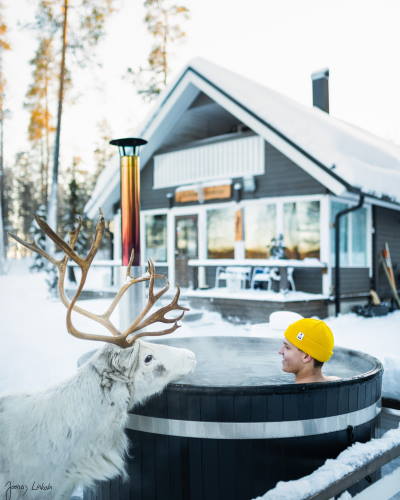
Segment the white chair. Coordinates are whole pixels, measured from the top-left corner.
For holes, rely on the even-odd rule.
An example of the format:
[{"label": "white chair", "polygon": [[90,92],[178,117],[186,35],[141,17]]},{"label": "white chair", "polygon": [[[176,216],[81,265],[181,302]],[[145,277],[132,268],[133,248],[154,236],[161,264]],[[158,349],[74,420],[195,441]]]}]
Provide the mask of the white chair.
[{"label": "white chair", "polygon": [[288,282],[290,285],[292,290],[295,291],[296,291],[295,285],[293,277],[294,269],[294,267],[288,267],[287,270],[287,278]]},{"label": "white chair", "polygon": [[228,277],[228,274],[226,270],[226,267],[222,266],[218,266],[216,269],[216,277],[215,286],[218,287],[220,286],[220,281],[227,281]]},{"label": "white chair", "polygon": [[226,272],[228,276],[228,280],[231,279],[240,281],[240,288],[245,289],[247,281],[250,286],[251,278],[251,266],[230,266],[226,268]]},{"label": "white chair", "polygon": [[273,279],[272,275],[271,268],[267,267],[254,267],[253,271],[250,288],[255,289],[255,287],[256,283],[260,283],[264,282],[268,283],[268,285],[267,289],[271,291],[272,285],[272,279]]}]

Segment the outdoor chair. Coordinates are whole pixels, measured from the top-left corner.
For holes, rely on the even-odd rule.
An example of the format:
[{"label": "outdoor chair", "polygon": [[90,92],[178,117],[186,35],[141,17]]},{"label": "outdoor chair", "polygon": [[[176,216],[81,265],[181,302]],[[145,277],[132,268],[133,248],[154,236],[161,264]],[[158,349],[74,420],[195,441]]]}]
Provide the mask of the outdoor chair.
[{"label": "outdoor chair", "polygon": [[216,269],[216,277],[215,286],[218,287],[220,286],[220,281],[227,281],[228,277],[228,274],[226,270],[226,267],[222,266],[218,266]]},{"label": "outdoor chair", "polygon": [[276,267],[272,268],[266,267],[255,267],[253,271],[251,286],[252,289],[255,289],[256,283],[260,283],[264,282],[268,283],[267,289],[270,291],[272,290],[272,285],[273,281],[280,281],[281,278],[279,274],[279,269]]},{"label": "outdoor chair", "polygon": [[[295,267],[288,267],[286,268],[287,276],[287,281],[292,291],[296,291],[293,275]],[[278,281],[282,280],[281,279],[278,268],[273,268],[271,271],[272,279]],[[288,290],[284,290],[285,294]]]},{"label": "outdoor chair", "polygon": [[250,288],[255,289],[255,287],[256,283],[260,283],[264,282],[268,283],[268,290],[270,291],[272,287],[272,277],[271,268],[267,267],[254,267],[253,271]]},{"label": "outdoor chair", "polygon": [[296,291],[296,289],[293,277],[294,269],[294,267],[288,267],[287,270],[287,278],[288,282],[290,285],[292,290],[295,291]]},{"label": "outdoor chair", "polygon": [[246,288],[246,285],[248,282],[250,287],[251,277],[251,266],[230,266],[226,268],[226,271],[228,275],[228,280],[231,279],[235,279],[240,281],[240,287],[244,289]]},{"label": "outdoor chair", "polygon": [[220,281],[226,281],[226,286],[228,286],[228,281],[235,278],[240,281],[241,288],[246,288],[247,281],[250,285],[251,267],[249,266],[230,266],[226,267],[222,266],[218,266],[216,270],[216,288],[220,287]]}]

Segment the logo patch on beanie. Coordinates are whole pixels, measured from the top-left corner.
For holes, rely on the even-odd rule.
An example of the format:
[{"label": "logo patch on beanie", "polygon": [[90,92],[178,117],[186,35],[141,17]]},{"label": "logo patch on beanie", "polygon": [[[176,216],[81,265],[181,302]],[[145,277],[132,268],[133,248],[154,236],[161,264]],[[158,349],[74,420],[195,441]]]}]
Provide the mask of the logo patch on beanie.
[{"label": "logo patch on beanie", "polygon": [[299,332],[296,337],[298,340],[303,340],[304,336],[304,334],[305,333]]}]

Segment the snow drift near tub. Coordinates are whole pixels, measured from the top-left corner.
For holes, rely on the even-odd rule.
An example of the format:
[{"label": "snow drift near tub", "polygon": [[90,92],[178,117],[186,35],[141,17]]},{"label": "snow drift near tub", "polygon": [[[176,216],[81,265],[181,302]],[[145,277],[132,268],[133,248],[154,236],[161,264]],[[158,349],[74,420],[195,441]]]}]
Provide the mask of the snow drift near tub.
[{"label": "snow drift near tub", "polygon": [[[397,429],[393,429],[384,434],[381,438],[372,440],[366,443],[356,443],[345,450],[335,459],[328,459],[325,464],[309,475],[297,480],[282,482],[278,482],[275,488],[267,492],[262,496],[253,500],[302,500],[319,491],[352,472],[372,459],[395,447],[400,445],[400,425]],[[347,498],[352,498],[348,494]]]}]

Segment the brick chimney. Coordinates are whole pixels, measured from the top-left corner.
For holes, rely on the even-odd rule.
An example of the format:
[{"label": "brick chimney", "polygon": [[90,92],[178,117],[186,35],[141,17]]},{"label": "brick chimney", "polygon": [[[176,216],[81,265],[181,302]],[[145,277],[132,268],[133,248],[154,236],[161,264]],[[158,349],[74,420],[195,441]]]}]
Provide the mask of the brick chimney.
[{"label": "brick chimney", "polygon": [[326,68],[315,72],[311,74],[312,82],[313,106],[319,108],[329,114],[329,70],[330,69]]}]

